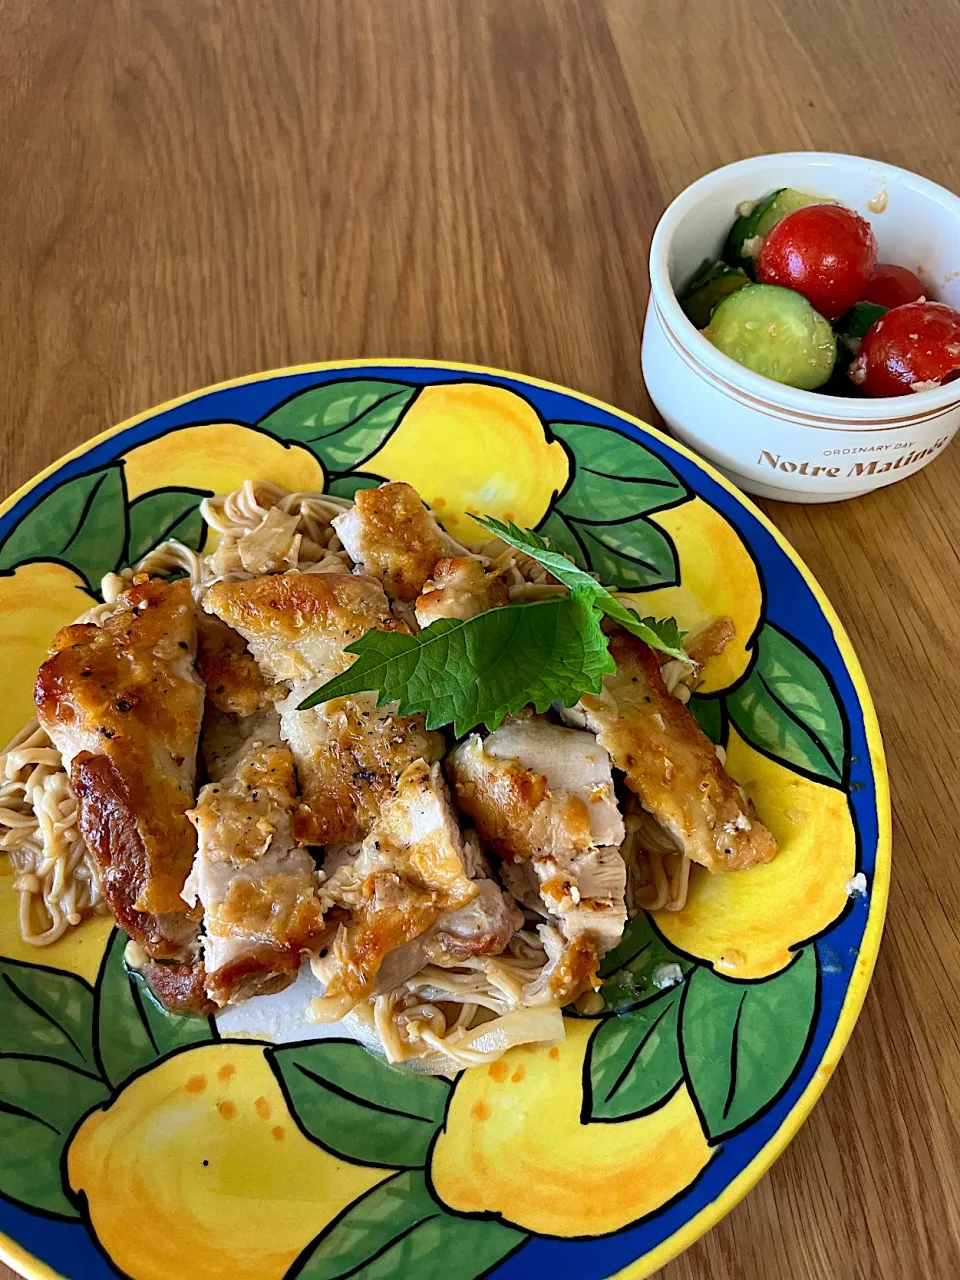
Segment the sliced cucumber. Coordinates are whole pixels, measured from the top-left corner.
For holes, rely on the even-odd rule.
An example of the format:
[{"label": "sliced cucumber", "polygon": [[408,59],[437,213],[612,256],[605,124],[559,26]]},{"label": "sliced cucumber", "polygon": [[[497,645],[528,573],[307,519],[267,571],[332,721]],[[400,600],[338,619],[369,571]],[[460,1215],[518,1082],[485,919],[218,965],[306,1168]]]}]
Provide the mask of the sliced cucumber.
[{"label": "sliced cucumber", "polygon": [[715,262],[708,259],[702,264],[698,271],[679,296],[680,303],[687,316],[698,329],[703,329],[708,324],[712,311],[720,299],[749,284],[750,279],[742,268],[731,267],[723,262]]},{"label": "sliced cucumber", "polygon": [[836,203],[831,198],[812,195],[789,188],[781,188],[760,199],[750,207],[742,205],[728,235],[723,252],[723,258],[729,265],[745,269],[751,276],[755,277],[755,260],[762,240],[782,218],[801,208],[820,203]]},{"label": "sliced cucumber", "polygon": [[718,302],[704,334],[718,349],[742,365],[779,383],[802,389],[815,390],[827,382],[836,362],[837,349],[835,336],[827,320],[816,311],[802,295],[790,289],[753,283]]}]

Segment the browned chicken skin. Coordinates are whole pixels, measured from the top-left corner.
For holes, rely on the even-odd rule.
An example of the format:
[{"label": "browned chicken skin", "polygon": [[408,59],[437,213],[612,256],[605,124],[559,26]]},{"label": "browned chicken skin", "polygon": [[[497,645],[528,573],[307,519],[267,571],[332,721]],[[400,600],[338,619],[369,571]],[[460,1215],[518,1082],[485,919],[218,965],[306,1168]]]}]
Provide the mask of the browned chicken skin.
[{"label": "browned chicken skin", "polygon": [[615,674],[604,677],[601,695],[584,695],[569,716],[571,722],[589,728],[608,751],[614,764],[625,772],[627,784],[645,807],[678,841],[684,855],[714,871],[738,870],[770,861],[777,851],[774,837],[756,817],[748,800],[720,763],[713,746],[684,705],[666,690],[655,654],[642,641],[620,630],[611,635],[609,649],[618,667]]},{"label": "browned chicken skin", "polygon": [[242,717],[250,716],[268,706],[285,692],[283,687],[266,682],[242,635],[215,616],[199,610],[197,617],[198,636],[196,668],[205,685],[207,698],[217,710]]},{"label": "browned chicken skin", "polygon": [[478,736],[474,735],[448,755],[446,769],[453,786],[458,808],[474,822],[485,843],[502,857],[511,861],[548,856],[561,849],[576,853],[585,852],[593,846],[588,807],[580,797],[566,792],[554,796],[543,774],[524,767],[515,759],[498,760],[487,755]]},{"label": "browned chicken skin", "polygon": [[441,618],[453,618],[466,621],[489,610],[507,605],[509,601],[509,592],[503,579],[497,573],[486,573],[478,561],[471,557],[445,557],[437,562],[416,601],[415,611],[418,624],[424,628]]},{"label": "browned chicken skin", "polygon": [[291,572],[234,582],[218,582],[208,591],[202,603],[205,611],[218,617],[243,636],[267,681],[298,681],[320,676],[327,680],[347,669],[353,658],[343,653],[344,647],[371,629],[407,631],[405,624],[392,616],[381,585],[371,577],[345,573],[310,574]]},{"label": "browned chicken skin", "polygon": [[148,960],[139,970],[163,1006],[168,1010],[206,1015],[215,1014],[217,1006],[209,997],[206,990],[206,975],[201,962],[183,963]]},{"label": "browned chicken skin", "polygon": [[140,581],[121,596],[116,611],[100,625],[85,624],[66,627],[55,637],[52,654],[39,671],[35,696],[40,722],[60,751],[78,801],[80,830],[101,868],[104,894],[119,924],[154,959],[192,960],[198,931],[198,912],[189,910],[180,896],[197,844],[185,811],[192,806],[196,753],[205,693],[192,671],[197,632],[188,582]]},{"label": "browned chicken skin", "polygon": [[308,844],[328,845],[361,841],[375,825],[384,797],[388,795],[405,769],[415,760],[437,761],[442,749],[442,736],[426,730],[423,716],[399,716],[394,703],[378,710],[376,695],[363,693],[326,702],[304,712],[297,709],[299,703],[312,686],[296,687],[281,709],[282,733],[294,751],[302,781],[303,801],[293,823],[297,838]]},{"label": "browned chicken skin", "polygon": [[332,522],[349,555],[363,570],[381,581],[388,596],[395,600],[412,601],[416,599],[444,551],[444,538],[436,522],[426,509],[415,489],[403,482],[388,482],[377,488],[358,490],[355,496],[355,506]]}]

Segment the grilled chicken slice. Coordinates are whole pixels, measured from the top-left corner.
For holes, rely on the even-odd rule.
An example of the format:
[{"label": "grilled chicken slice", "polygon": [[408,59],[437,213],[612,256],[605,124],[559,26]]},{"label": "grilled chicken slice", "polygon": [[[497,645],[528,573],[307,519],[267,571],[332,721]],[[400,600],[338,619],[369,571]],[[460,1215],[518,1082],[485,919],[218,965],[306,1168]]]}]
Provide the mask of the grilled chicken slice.
[{"label": "grilled chicken slice", "polygon": [[220,582],[211,587],[202,601],[205,611],[221,619],[243,636],[267,681],[300,681],[318,677],[325,681],[346,670],[354,659],[343,648],[372,628],[386,631],[405,630],[405,624],[393,617],[380,583],[368,576],[335,573],[311,574],[290,572],[234,582]]},{"label": "grilled chicken slice", "polygon": [[415,616],[420,627],[424,628],[441,618],[451,618],[466,621],[488,610],[509,604],[509,592],[501,576],[486,573],[478,561],[470,556],[442,558],[434,566],[431,578],[426,581],[415,605]]},{"label": "grilled chicken slice", "polygon": [[302,782],[304,802],[295,818],[296,837],[304,843],[323,845],[360,841],[372,830],[381,805],[405,769],[417,759],[432,763],[441,757],[443,746],[442,735],[426,730],[423,716],[399,716],[394,703],[378,709],[376,693],[363,693],[328,701],[305,711],[298,711],[299,705],[322,681],[296,683],[288,699],[280,708],[282,735],[294,752]]},{"label": "grilled chicken slice", "polygon": [[587,808],[591,840],[595,846],[620,845],[624,838],[624,825],[616,802],[608,754],[593,735],[555,725],[538,715],[509,721],[487,737],[484,747],[487,754],[501,761],[515,761],[520,767],[544,776],[552,795],[566,794],[580,799]]},{"label": "grilled chicken slice", "polygon": [[570,856],[557,855],[511,863],[504,860],[501,867],[501,876],[508,890],[523,906],[558,924],[564,937],[570,941],[586,937],[601,956],[620,943],[626,920],[625,902],[627,869],[617,847],[605,847]]},{"label": "grilled chicken slice", "polygon": [[544,917],[548,914],[546,905],[540,894],[540,882],[532,860],[512,861],[503,859],[498,867],[500,879],[511,896],[526,910]]},{"label": "grilled chicken slice", "polygon": [[187,814],[198,834],[197,856],[182,895],[193,906],[198,900],[204,910],[205,934],[202,940],[206,992],[217,1006],[280,990],[294,981],[304,955],[319,946],[325,930],[314,862],[306,851],[293,845],[292,818],[298,800],[293,757],[277,736],[250,739],[234,769],[223,780],[203,786],[196,807]]},{"label": "grilled chicken slice", "polygon": [[379,579],[390,598],[402,601],[415,601],[448,544],[436,522],[426,509],[415,489],[403,482],[388,482],[377,488],[357,490],[354,507],[334,519],[332,523],[347,553],[364,572]]},{"label": "grilled chicken slice", "polygon": [[116,611],[100,624],[76,624],[60,630],[38,675],[35,696],[40,722],[60,751],[77,798],[82,836],[100,864],[104,894],[120,926],[153,958],[191,961],[195,955],[199,913],[189,909],[180,895],[196,849],[195,834],[185,813],[193,804],[196,755],[205,691],[194,673],[196,625],[189,583],[142,579],[120,596]]},{"label": "grilled chicken slice", "polygon": [[553,794],[544,775],[521,766],[515,759],[502,760],[488,753],[481,738],[474,734],[458,745],[446,759],[445,768],[453,788],[458,808],[472,820],[486,845],[506,860],[534,858],[565,850],[585,851],[593,847],[589,810],[581,798],[564,792]]},{"label": "grilled chicken slice", "polygon": [[393,704],[377,710],[375,694],[361,694],[334,700],[301,713],[298,705],[319,686],[348,668],[354,657],[343,652],[345,646],[370,629],[405,630],[405,625],[392,616],[381,585],[371,578],[354,574],[289,574],[215,585],[205,597],[204,608],[240,631],[268,680],[283,680],[293,689],[280,708],[282,737],[293,749],[304,799],[294,819],[295,835],[299,842],[320,845],[360,841],[369,833],[383,796],[389,792],[405,768],[416,759],[438,760],[442,747],[441,736],[426,732],[423,716],[399,717]]},{"label": "grilled chicken slice", "polygon": [[573,857],[568,862],[558,859],[554,870],[539,861],[534,865],[540,879],[540,894],[551,913],[559,918],[564,936],[571,940],[583,937],[592,940],[601,956],[613,949],[620,942],[626,922],[626,867],[618,847],[603,847]]},{"label": "grilled chicken slice", "polygon": [[673,835],[684,854],[713,872],[742,869],[770,861],[777,851],[774,837],[757,818],[746,796],[721,766],[713,746],[684,705],[666,691],[655,654],[642,641],[620,630],[611,635],[609,649],[617,665],[616,674],[604,677],[602,694],[585,696],[564,718],[595,733],[645,808]]},{"label": "grilled chicken slice", "polygon": [[446,760],[459,807],[473,819],[482,838],[503,856],[506,882],[518,900],[557,921],[564,952],[556,957],[547,980],[537,990],[538,998],[571,1000],[593,982],[599,958],[619,942],[625,923],[626,869],[618,850],[626,832],[615,801],[609,756],[593,735],[567,730],[534,716],[507,724],[482,742],[476,735],[457,747]]},{"label": "grilled chicken slice", "polygon": [[200,611],[197,618],[198,634],[196,665],[199,674],[204,683],[208,702],[219,711],[240,717],[248,717],[268,707],[285,693],[283,686],[268,683],[243,638],[238,632],[215,616]]},{"label": "grilled chicken slice", "polygon": [[319,1021],[337,1021],[363,998],[372,994],[380,967],[388,953],[422,936],[445,914],[461,910],[478,895],[477,885],[469,879],[461,835],[438,765],[417,761],[406,769],[383,802],[378,823],[363,844],[356,860],[337,869],[323,887],[323,897],[330,905],[347,909],[349,917],[339,930],[332,949],[332,967],[324,997],[313,1004],[313,1016]]},{"label": "grilled chicken slice", "polygon": [[[559,927],[561,938],[581,943],[599,955],[605,954],[619,944],[626,921],[625,898],[627,870],[618,848],[606,846],[551,865],[547,860],[528,860],[521,862],[502,862],[500,872],[503,882],[513,897],[529,911],[535,912]],[[577,970],[580,962],[573,964],[568,957],[567,968]]]},{"label": "grilled chicken slice", "polygon": [[615,802],[609,757],[592,734],[566,729],[536,717],[509,723],[483,740],[472,734],[447,757],[447,768],[459,808],[473,820],[485,844],[509,860],[582,853],[601,845],[620,845],[624,837],[624,826]]}]

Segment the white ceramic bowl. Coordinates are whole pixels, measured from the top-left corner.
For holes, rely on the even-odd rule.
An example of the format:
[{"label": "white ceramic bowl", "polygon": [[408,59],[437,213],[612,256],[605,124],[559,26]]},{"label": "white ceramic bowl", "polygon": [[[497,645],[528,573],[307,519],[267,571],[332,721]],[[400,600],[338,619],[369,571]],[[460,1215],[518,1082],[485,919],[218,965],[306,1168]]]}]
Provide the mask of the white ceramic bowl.
[{"label": "white ceramic bowl", "polygon": [[655,230],[650,253],[651,291],[643,333],[642,368],[649,394],[673,433],[751,494],[797,502],[827,502],[849,498],[888,484],[922,469],[946,447],[960,426],[960,379],[935,389],[894,398],[847,399],[786,387],[744,368],[711,345],[684,315],[675,295],[705,258],[717,258],[739,204],[785,186],[832,197],[870,220],[877,238],[880,261],[898,263],[919,272],[937,299],[960,309],[960,198],[924,178],[894,166],[861,157],[826,153],[785,153],[747,159],[711,172],[684,190],[668,207]]}]

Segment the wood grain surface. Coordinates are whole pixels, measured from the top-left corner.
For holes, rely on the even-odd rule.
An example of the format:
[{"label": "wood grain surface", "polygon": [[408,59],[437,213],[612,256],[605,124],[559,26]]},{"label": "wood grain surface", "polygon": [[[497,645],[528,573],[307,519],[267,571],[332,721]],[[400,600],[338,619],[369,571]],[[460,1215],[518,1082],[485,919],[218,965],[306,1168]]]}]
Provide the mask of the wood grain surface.
[{"label": "wood grain surface", "polygon": [[[799,148],[850,150],[904,165],[960,190],[960,5],[954,0],[836,5],[810,0],[189,0],[0,0],[0,490],[8,492],[70,447],[135,412],[217,380],[296,362],[358,356],[419,356],[482,362],[557,381],[650,418],[638,367],[648,245],[657,216],[676,191],[711,167],[758,152]],[[932,468],[892,488],[841,506],[765,507],[819,577],[854,639],[876,699],[889,756],[895,817],[895,870],[885,941],[863,1016],[826,1095],[775,1168],[715,1230],[660,1273],[664,1280],[941,1280],[960,1272],[960,832],[955,795],[960,768],[960,449],[955,445]]]}]

